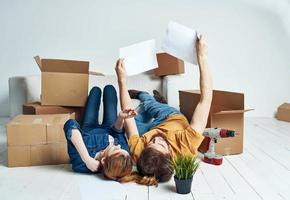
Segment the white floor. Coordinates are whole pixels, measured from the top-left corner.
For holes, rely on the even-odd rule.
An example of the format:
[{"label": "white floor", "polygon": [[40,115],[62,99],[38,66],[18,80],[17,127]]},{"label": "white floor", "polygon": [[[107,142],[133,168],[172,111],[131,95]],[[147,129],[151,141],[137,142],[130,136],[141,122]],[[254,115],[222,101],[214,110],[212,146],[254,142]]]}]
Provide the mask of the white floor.
[{"label": "white floor", "polygon": [[88,199],[141,200],[173,200],[177,199],[188,200],[194,199],[199,200],[204,199],[209,200],[226,199],[230,200],[237,199],[242,200],[246,199],[261,200],[265,199],[274,200],[281,200],[290,199],[290,123],[283,122],[268,118],[246,118],[245,123],[245,130],[244,153],[240,155],[224,157],[224,163],[220,166],[213,166],[203,163],[194,177],[191,194],[185,195],[179,195],[175,193],[174,184],[172,180],[167,183],[161,184],[157,187],[150,187],[140,186],[132,183],[128,184],[120,184],[115,182],[103,180],[99,177],[91,175],[84,175],[71,172],[69,165],[11,168],[6,168],[6,138],[4,125],[8,119],[0,119],[0,158],[0,200],[13,199],[13,200],[40,199],[65,200]]}]

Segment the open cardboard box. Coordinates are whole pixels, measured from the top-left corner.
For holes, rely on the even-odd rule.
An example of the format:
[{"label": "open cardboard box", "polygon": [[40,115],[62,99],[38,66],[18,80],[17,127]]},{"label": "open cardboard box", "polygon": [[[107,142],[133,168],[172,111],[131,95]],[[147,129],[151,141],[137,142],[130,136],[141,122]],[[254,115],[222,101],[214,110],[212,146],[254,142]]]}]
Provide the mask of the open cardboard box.
[{"label": "open cardboard box", "polygon": [[85,61],[64,60],[54,59],[42,59],[38,56],[33,57],[41,70],[41,104],[44,105],[74,106],[78,106],[82,107],[85,106],[86,101],[88,94],[89,65],[89,62]]},{"label": "open cardboard box", "polygon": [[166,53],[158,53],[157,56],[158,68],[154,69],[154,74],[157,76],[162,76],[169,75],[180,74],[184,73],[184,61],[177,58]]},{"label": "open cardboard box", "polygon": [[[253,109],[244,109],[244,94],[232,92],[213,90],[213,97],[210,111],[207,123],[207,127],[218,128],[223,128],[236,131],[237,135],[232,138],[222,138],[218,140],[215,146],[216,152],[219,154],[225,155],[238,154],[243,152],[243,145],[244,123],[244,113]],[[185,91],[179,91],[180,105],[180,110],[186,117],[190,122],[194,111],[200,99],[200,90],[187,90]],[[207,151],[209,142],[209,138],[205,138],[199,148],[199,151],[203,153]]]},{"label": "open cardboard box", "polygon": [[7,142],[8,164],[9,167],[22,166],[41,165],[52,164],[68,163],[67,149],[67,145],[65,135],[63,129],[64,123],[69,119],[74,117],[74,113],[72,114],[41,115],[19,115],[14,118],[6,125],[7,133]]}]

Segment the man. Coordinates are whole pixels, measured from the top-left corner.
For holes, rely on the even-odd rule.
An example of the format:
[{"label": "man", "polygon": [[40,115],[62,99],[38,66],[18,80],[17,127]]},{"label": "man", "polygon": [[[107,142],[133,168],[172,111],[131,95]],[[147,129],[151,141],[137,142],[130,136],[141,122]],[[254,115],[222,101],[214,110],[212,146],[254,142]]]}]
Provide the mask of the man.
[{"label": "man", "polygon": [[[211,76],[209,72],[206,60],[206,46],[202,36],[198,36],[196,43],[197,58],[200,74],[200,84],[201,98],[194,112],[190,124],[187,120],[179,111],[165,104],[162,104],[158,102],[146,92],[138,92],[134,95],[141,100],[145,112],[154,118],[149,131],[141,136],[139,136],[138,130],[135,119],[126,119],[125,124],[127,137],[129,141],[129,146],[133,160],[137,163],[137,168],[140,174],[150,180],[148,183],[154,183],[168,181],[171,177],[173,173],[170,160],[179,154],[185,154],[196,155],[199,146],[203,139],[202,134],[206,126],[208,116],[212,99],[212,83]],[[116,65],[116,71],[118,79],[121,106],[122,110],[134,108],[126,85],[126,77],[123,59],[119,59]]]}]

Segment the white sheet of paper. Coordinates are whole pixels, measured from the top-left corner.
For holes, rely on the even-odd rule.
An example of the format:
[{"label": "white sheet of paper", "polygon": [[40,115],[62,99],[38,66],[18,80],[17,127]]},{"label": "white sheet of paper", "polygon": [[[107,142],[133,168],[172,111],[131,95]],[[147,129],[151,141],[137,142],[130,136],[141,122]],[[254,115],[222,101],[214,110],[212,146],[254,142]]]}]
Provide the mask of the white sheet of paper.
[{"label": "white sheet of paper", "polygon": [[120,48],[119,53],[120,58],[124,58],[124,61],[127,75],[133,75],[141,73],[158,67],[158,65],[156,55],[156,49],[155,40],[150,40],[138,43],[126,47]]},{"label": "white sheet of paper", "polygon": [[125,199],[126,195],[126,193],[124,187],[121,183],[115,181],[109,180],[103,180],[95,175],[80,175],[79,180],[79,184],[81,199],[84,200],[98,199],[102,200],[121,199]]},{"label": "white sheet of paper", "polygon": [[162,49],[167,53],[171,55],[179,58],[193,64],[197,64],[195,44],[197,35],[196,31],[193,30],[185,26],[172,21],[170,21],[167,28],[166,33],[165,39],[163,41],[162,45]]}]

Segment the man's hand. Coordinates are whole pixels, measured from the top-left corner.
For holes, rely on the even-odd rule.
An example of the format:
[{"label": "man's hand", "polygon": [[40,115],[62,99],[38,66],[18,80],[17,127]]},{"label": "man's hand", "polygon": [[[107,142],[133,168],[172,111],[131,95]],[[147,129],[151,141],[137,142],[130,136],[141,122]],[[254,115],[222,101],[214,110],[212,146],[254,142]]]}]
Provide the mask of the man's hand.
[{"label": "man's hand", "polygon": [[126,79],[126,74],[124,60],[125,59],[121,58],[119,60],[118,58],[115,69],[118,79],[119,82],[124,82]]},{"label": "man's hand", "polygon": [[95,158],[90,157],[89,158],[85,160],[85,165],[86,163],[87,168],[93,172],[97,172],[99,168],[100,164],[100,161],[93,159]]},{"label": "man's hand", "polygon": [[136,116],[137,114],[135,110],[131,109],[126,109],[122,111],[119,113],[119,116],[123,119],[132,118]]},{"label": "man's hand", "polygon": [[196,44],[196,49],[198,61],[200,61],[204,59],[206,59],[207,53],[207,47],[205,43],[202,35],[197,35]]}]

